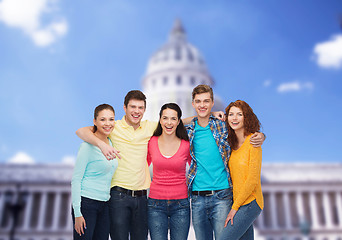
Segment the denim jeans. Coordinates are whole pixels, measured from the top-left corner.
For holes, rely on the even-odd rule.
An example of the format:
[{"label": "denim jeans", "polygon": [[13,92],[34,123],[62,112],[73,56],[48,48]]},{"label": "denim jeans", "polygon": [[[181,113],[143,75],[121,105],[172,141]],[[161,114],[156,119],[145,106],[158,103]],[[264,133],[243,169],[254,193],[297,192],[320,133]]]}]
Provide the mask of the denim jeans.
[{"label": "denim jeans", "polygon": [[[90,240],[94,239],[103,240],[108,240],[109,236],[110,225],[109,214],[109,206],[108,202],[101,201],[95,200],[89,198],[81,197],[81,212],[85,220],[86,224],[86,229],[84,229],[84,234],[80,236],[74,228],[73,235],[73,239],[78,240]],[[73,208],[72,213],[73,222],[75,225],[75,218]]]},{"label": "denim jeans", "polygon": [[221,240],[227,239],[232,240],[238,239],[249,240],[253,240],[254,238],[253,223],[257,217],[258,217],[261,212],[260,208],[256,202],[256,200],[255,200],[250,203],[242,206],[241,206],[235,215],[233,219],[233,224],[232,226],[230,220],[227,225],[223,230],[219,238]]},{"label": "denim jeans", "polygon": [[198,240],[213,240],[213,231],[216,240],[224,227],[225,220],[231,208],[232,204],[232,190],[229,188],[217,192],[210,196],[201,196],[193,195],[191,196],[192,218],[192,222],[194,227],[196,238]]},{"label": "denim jeans", "polygon": [[110,224],[110,235],[112,240],[146,240],[148,232],[147,221],[147,196],[133,197],[124,193],[118,191],[111,188],[111,197],[109,202]]},{"label": "denim jeans", "polygon": [[162,200],[148,198],[148,228],[149,226],[151,240],[168,240],[168,229],[170,229],[170,240],[187,240],[190,224],[190,204],[188,199],[168,200]]}]

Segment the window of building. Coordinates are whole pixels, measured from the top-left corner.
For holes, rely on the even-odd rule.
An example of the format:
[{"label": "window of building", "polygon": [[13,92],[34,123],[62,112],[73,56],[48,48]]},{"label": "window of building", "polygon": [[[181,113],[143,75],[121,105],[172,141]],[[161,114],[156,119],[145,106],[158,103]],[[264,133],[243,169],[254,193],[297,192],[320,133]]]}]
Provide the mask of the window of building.
[{"label": "window of building", "polygon": [[181,48],[178,46],[176,46],[175,49],[175,58],[177,61],[181,60]]},{"label": "window of building", "polygon": [[166,61],[168,60],[168,51],[164,51],[164,56],[163,60]]},{"label": "window of building", "polygon": [[187,54],[188,60],[192,62],[194,59],[193,55],[190,49],[188,49]]},{"label": "window of building", "polygon": [[177,76],[176,81],[177,85],[181,85],[182,81],[182,80],[181,76]]},{"label": "window of building", "polygon": [[167,85],[168,81],[168,77],[165,76],[163,79],[163,84],[166,85]]},{"label": "window of building", "polygon": [[194,86],[196,82],[195,77],[192,76],[190,79],[190,83],[193,87]]}]

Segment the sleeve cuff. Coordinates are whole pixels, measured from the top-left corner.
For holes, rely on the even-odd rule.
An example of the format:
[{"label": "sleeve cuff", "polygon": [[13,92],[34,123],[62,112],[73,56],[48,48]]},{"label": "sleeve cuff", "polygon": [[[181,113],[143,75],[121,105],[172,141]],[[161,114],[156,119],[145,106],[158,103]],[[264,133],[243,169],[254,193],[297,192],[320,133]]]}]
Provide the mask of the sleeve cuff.
[{"label": "sleeve cuff", "polygon": [[80,206],[75,206],[74,208],[73,206],[75,218],[77,217],[81,217],[82,215],[81,211],[80,210]]}]

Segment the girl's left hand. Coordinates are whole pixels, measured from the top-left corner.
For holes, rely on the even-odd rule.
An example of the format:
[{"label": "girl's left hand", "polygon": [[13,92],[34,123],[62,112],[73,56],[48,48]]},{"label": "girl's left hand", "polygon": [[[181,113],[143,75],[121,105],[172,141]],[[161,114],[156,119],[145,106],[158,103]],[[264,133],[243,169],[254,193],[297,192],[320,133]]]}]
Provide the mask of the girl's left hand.
[{"label": "girl's left hand", "polygon": [[237,211],[232,209],[231,209],[226,219],[224,227],[226,227],[229,221],[230,219],[231,221],[231,225],[233,225],[233,219]]}]

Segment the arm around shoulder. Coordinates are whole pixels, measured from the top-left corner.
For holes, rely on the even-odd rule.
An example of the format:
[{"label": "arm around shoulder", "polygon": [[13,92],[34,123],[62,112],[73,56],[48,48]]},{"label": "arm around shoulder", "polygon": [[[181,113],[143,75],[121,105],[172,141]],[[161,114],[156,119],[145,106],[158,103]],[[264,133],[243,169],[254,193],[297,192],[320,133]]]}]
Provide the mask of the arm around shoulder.
[{"label": "arm around shoulder", "polygon": [[82,139],[83,140],[93,145],[98,147],[106,158],[109,160],[114,159],[117,155],[120,159],[119,151],[115,149],[111,146],[107,144],[95,136],[92,130],[93,130],[93,127],[89,126],[90,127],[85,127],[81,128],[76,131],[76,135]]},{"label": "arm around shoulder", "polygon": [[89,127],[84,127],[79,129],[76,131],[76,135],[84,141],[88,142],[89,143],[98,147],[101,147],[97,144],[101,144],[102,141],[95,136],[93,132],[93,127],[91,126],[87,126]]},{"label": "arm around shoulder", "polygon": [[250,143],[254,146],[252,147],[260,147],[264,142],[266,138],[266,135],[263,133],[257,132],[253,134],[250,139]]}]

